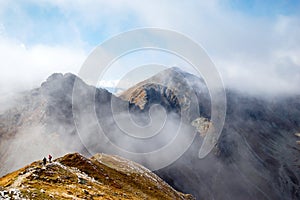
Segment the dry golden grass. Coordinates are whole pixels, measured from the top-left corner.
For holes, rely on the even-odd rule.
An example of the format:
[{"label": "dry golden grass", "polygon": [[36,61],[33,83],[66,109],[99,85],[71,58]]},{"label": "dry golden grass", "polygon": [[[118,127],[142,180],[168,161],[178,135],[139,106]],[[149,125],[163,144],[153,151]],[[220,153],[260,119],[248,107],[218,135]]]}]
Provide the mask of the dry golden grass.
[{"label": "dry golden grass", "polygon": [[176,191],[154,174],[145,168],[135,163],[116,156],[110,156],[103,154],[98,154],[89,159],[75,153],[69,154],[61,158],[56,159],[53,163],[49,163],[45,166],[42,166],[41,162],[35,162],[19,170],[5,176],[0,179],[0,186],[4,189],[14,188],[19,189],[24,197],[30,199],[117,199],[130,199],[134,200],[141,199],[194,199],[189,195],[185,195]]}]

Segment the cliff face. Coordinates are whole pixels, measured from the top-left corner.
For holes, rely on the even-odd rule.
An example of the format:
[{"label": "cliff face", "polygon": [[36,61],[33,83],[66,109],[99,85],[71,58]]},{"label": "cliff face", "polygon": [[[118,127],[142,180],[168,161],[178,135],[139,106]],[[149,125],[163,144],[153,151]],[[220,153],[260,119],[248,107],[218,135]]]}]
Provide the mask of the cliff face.
[{"label": "cliff face", "polygon": [[150,107],[154,104],[159,104],[165,108],[169,112],[174,112],[183,116],[186,120],[190,122],[198,117],[202,116],[208,118],[210,117],[210,99],[208,90],[205,84],[203,79],[190,74],[183,71],[178,68],[174,67],[173,68],[167,69],[153,76],[146,80],[139,83],[125,91],[119,97],[129,102],[129,103],[139,107],[139,109],[143,110],[148,111]]},{"label": "cliff face", "polygon": [[192,195],[187,195],[177,192],[161,179],[150,171],[142,166],[138,164],[120,157],[103,154],[97,154],[90,158],[86,158],[77,153],[73,154],[68,154],[49,163],[44,166],[41,161],[37,161],[21,169],[11,173],[5,176],[0,179],[0,198],[3,199],[10,197],[13,199],[100,199],[165,199],[176,200],[193,199]]}]

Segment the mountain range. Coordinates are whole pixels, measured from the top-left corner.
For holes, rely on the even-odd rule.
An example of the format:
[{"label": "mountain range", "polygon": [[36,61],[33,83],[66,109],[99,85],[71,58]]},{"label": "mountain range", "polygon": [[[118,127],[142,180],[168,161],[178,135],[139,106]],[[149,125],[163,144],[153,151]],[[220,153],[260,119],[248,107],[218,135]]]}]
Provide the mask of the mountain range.
[{"label": "mountain range", "polygon": [[[211,110],[210,94],[203,79],[183,71],[178,68],[169,68],[123,92],[120,96],[115,96],[106,90],[88,85],[78,77],[72,74],[53,74],[38,88],[19,94],[14,100],[6,104],[8,108],[3,110],[0,116],[0,159],[1,163],[0,174],[4,175],[46,155],[51,152],[54,156],[60,156],[70,152],[79,152],[84,155],[89,156],[98,152],[119,154],[126,157],[122,152],[115,152],[108,142],[112,142],[129,151],[142,153],[159,149],[170,141],[178,129],[176,125],[181,121],[188,138],[193,131],[198,131],[190,147],[173,163],[154,172],[178,191],[191,194],[199,199],[300,199],[300,147],[299,143],[300,121],[300,95],[268,97],[247,95],[230,89],[226,89],[227,102],[226,119],[221,135],[213,149],[205,158],[199,159],[198,154],[205,135],[205,129],[210,126]],[[147,141],[135,139],[131,139],[130,135],[121,134],[120,125],[115,122],[115,116],[128,117],[141,127],[145,127],[152,122],[161,121],[162,112],[153,110],[157,104],[165,111],[166,117],[170,122],[162,132],[165,136],[156,135]],[[151,164],[146,157],[135,161],[151,168]],[[75,83],[78,88],[75,101],[73,91]],[[105,132],[106,136],[100,135],[99,131]]]}]

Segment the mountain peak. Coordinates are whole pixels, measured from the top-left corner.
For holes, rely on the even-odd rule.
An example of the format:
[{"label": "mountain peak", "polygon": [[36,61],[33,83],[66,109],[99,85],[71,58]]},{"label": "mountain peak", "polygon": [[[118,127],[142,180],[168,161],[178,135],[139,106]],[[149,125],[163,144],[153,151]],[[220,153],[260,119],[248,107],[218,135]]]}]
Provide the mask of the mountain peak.
[{"label": "mountain peak", "polygon": [[66,82],[71,83],[73,84],[76,79],[80,79],[77,76],[71,73],[61,74],[63,73],[54,73],[48,77],[45,82],[43,82],[41,86],[44,87],[48,85],[56,84],[60,84]]},{"label": "mountain peak", "polygon": [[163,71],[168,72],[168,71],[171,72],[185,73],[187,72],[185,72],[180,68],[176,66],[175,66],[168,68],[161,72],[165,72]]},{"label": "mountain peak", "polygon": [[[182,111],[188,111],[191,107],[191,103],[198,101],[201,113],[199,113],[205,117],[210,117],[210,111],[206,108],[210,108],[210,99],[208,90],[203,79],[192,74],[188,73],[177,67],[172,67],[162,71],[155,75],[139,83],[125,91],[120,95],[121,98],[137,106],[142,110],[150,108],[154,104],[159,104],[166,108],[167,112],[171,110],[179,113]],[[190,116],[186,116],[190,122],[198,117],[200,117],[197,109],[191,109],[196,112],[190,113]]]},{"label": "mountain peak", "polygon": [[49,76],[46,80],[46,82],[48,82],[55,81],[55,80],[63,78],[63,74],[61,73],[53,73],[53,74]]}]

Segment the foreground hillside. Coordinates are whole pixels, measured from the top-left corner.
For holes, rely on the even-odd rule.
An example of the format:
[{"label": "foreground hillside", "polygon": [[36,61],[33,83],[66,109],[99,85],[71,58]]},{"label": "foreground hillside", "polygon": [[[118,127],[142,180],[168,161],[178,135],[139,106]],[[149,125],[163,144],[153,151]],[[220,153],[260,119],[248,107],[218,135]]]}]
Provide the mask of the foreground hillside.
[{"label": "foreground hillside", "polygon": [[20,198],[29,199],[173,199],[193,199],[192,195],[185,195],[176,191],[157,176],[147,169],[140,165],[131,161],[116,156],[112,156],[104,154],[97,154],[89,159],[84,157],[77,153],[72,154],[68,154],[49,163],[44,166],[41,161],[37,161],[21,169],[7,175],[0,179],[0,199],[22,199]]}]

